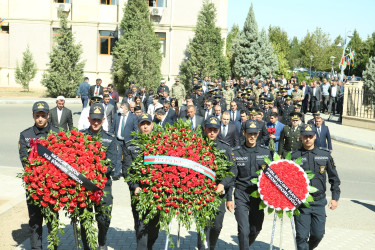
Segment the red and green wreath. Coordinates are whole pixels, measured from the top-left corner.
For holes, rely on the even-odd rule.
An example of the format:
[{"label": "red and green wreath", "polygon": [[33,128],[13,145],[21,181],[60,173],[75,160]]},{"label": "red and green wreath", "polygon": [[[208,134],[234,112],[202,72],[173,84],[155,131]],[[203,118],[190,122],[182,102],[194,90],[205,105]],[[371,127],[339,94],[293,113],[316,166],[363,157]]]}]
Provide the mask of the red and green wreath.
[{"label": "red and green wreath", "polygon": [[[204,238],[204,228],[209,225],[215,216],[222,201],[221,195],[216,192],[217,184],[216,180],[221,180],[228,176],[234,176],[226,169],[233,164],[226,160],[226,156],[213,146],[213,142],[208,139],[204,139],[202,135],[201,129],[192,130],[190,122],[184,123],[181,119],[173,125],[166,124],[165,128],[156,125],[151,134],[147,135],[138,133],[134,144],[141,149],[142,153],[133,161],[126,180],[135,183],[139,183],[142,190],[133,200],[136,204],[136,208],[144,222],[147,223],[159,213],[160,230],[165,229],[169,235],[169,225],[172,218],[187,229],[190,229],[194,223],[197,231]],[[183,161],[187,161],[204,166],[208,172],[213,172],[216,176],[212,179],[212,175],[203,173],[181,165],[165,164],[148,164],[147,158],[155,158],[170,157],[179,159]]]},{"label": "red and green wreath", "polygon": [[[315,187],[310,186],[310,180],[315,176],[309,171],[304,171],[299,165],[301,162],[301,157],[292,162],[291,157],[291,153],[288,153],[285,160],[282,160],[276,152],[274,155],[274,161],[271,162],[270,158],[265,157],[265,161],[273,171],[303,203],[303,206],[310,207],[309,202],[314,202],[313,197],[309,194],[318,191]],[[290,219],[294,212],[298,217],[300,213],[296,207],[265,174],[263,170],[258,171],[259,177],[251,180],[252,183],[257,184],[258,189],[251,194],[252,197],[259,198],[261,199],[259,210],[268,207],[268,213],[276,212],[280,219],[283,215],[284,210]]]},{"label": "red and green wreath", "polygon": [[[96,248],[96,237],[95,214],[91,209],[94,205],[98,205],[103,193],[101,189],[103,189],[107,180],[106,173],[109,160],[105,160],[106,154],[106,149],[101,143],[100,136],[92,137],[76,130],[72,130],[66,132],[50,133],[47,138],[43,138],[31,141],[33,147],[30,151],[28,159],[24,159],[27,163],[24,168],[23,172],[17,176],[21,178],[26,189],[27,199],[32,203],[40,207],[43,213],[50,221],[52,225],[52,230],[48,236],[48,249],[52,249],[59,244],[59,239],[58,234],[63,234],[63,226],[58,217],[58,212],[63,210],[74,223],[79,224],[80,220],[85,219],[83,225],[87,232],[88,243],[92,248]],[[87,190],[84,186],[79,184],[49,161],[40,155],[36,150],[37,144],[41,144],[71,166],[88,179],[100,189],[99,192],[92,192]]]}]

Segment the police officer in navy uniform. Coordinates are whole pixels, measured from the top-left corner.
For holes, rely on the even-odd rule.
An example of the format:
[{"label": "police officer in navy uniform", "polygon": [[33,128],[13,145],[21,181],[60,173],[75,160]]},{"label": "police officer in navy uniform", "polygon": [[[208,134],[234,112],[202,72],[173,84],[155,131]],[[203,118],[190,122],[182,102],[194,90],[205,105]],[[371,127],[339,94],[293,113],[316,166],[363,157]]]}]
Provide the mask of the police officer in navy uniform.
[{"label": "police officer in navy uniform", "polygon": [[[55,127],[48,123],[49,111],[49,107],[47,103],[43,101],[39,101],[34,103],[32,109],[34,122],[36,123],[32,126],[25,130],[20,133],[19,146],[19,154],[21,162],[24,168],[26,166],[28,155],[29,157],[30,141],[31,139],[42,138],[47,138],[49,133],[58,133],[59,129]],[[42,233],[43,215],[39,206],[33,204],[29,201],[27,201],[28,212],[29,216],[30,242],[32,249],[42,249]],[[48,231],[52,230],[51,223],[47,223]]]},{"label": "police officer in navy uniform", "polygon": [[[104,108],[102,104],[95,104],[90,107],[89,116],[90,128],[80,131],[85,134],[93,136],[100,136],[102,145],[107,147],[106,158],[110,160],[112,166],[107,166],[107,174],[106,172],[107,182],[103,190],[107,194],[103,196],[99,206],[95,206],[96,219],[98,226],[98,237],[99,249],[107,249],[106,243],[108,228],[109,230],[111,212],[112,210],[113,199],[111,186],[112,182],[110,176],[116,162],[117,158],[117,146],[115,137],[103,130],[102,127],[105,117],[105,112]],[[81,233],[84,249],[90,249],[87,242],[86,236],[86,232],[83,226],[84,221],[81,221]],[[109,207],[103,211],[102,206]]]},{"label": "police officer in navy uniform", "polygon": [[[158,214],[151,220],[147,223],[144,223],[143,220],[140,220],[138,211],[136,209],[137,204],[132,202],[131,204],[134,221],[134,225],[136,233],[137,246],[137,250],[142,250],[147,249],[152,250],[152,247],[157,239],[160,227],[158,224],[159,220],[159,216]],[[124,180],[127,176],[132,170],[130,166],[133,161],[142,151],[138,147],[132,144],[128,147],[123,147],[123,153],[124,157],[122,162],[123,166],[122,172],[124,176]],[[141,114],[138,118],[138,127],[141,134],[149,134],[152,132],[154,124],[153,124],[151,115],[147,114]],[[128,182],[130,193],[132,198],[138,195],[142,190],[139,183]]]},{"label": "police officer in navy uniform", "polygon": [[[206,240],[208,249],[214,249],[221,231],[225,212],[225,204],[230,212],[233,210],[232,191],[231,193],[230,189],[233,185],[233,177],[227,177],[222,180],[216,180],[217,183],[219,183],[216,192],[221,193],[225,190],[225,194],[223,194],[221,198],[226,197],[227,202],[223,201],[221,204],[213,222],[213,225],[205,228]],[[214,141],[214,145],[219,151],[225,155],[227,160],[234,163],[234,156],[231,148],[229,144],[221,140],[218,140],[217,137],[220,132],[220,121],[217,117],[211,116],[205,120],[204,129],[204,133],[208,141],[209,140]],[[198,235],[198,249],[205,249],[205,245],[202,241],[200,235]],[[228,171],[234,173],[236,166],[233,164]]]},{"label": "police officer in navy uniform", "polygon": [[264,160],[265,156],[271,159],[271,153],[268,147],[261,145],[257,142],[257,138],[259,135],[259,129],[257,126],[257,122],[253,120],[248,120],[243,127],[243,132],[246,138],[245,144],[244,144],[233,149],[235,160],[237,167],[235,170],[235,190],[234,194],[236,207],[235,208],[235,215],[238,225],[238,236],[240,249],[249,249],[249,246],[254,242],[261,230],[264,218],[264,210],[259,210],[260,198],[254,198],[249,195],[254,191],[257,190],[257,185],[252,183],[251,179],[258,177],[257,170],[266,168],[266,164]]},{"label": "police officer in navy uniform", "polygon": [[316,148],[314,144],[316,137],[316,128],[310,124],[306,124],[302,126],[301,134],[301,138],[303,146],[298,150],[292,153],[292,160],[302,157],[301,167],[306,171],[308,170],[315,174],[314,178],[310,181],[310,185],[318,189],[318,191],[312,194],[314,202],[310,203],[310,208],[304,207],[300,207],[300,216],[295,216],[297,246],[299,250],[312,249],[316,248],[324,236],[326,218],[325,205],[327,204],[326,195],[326,179],[328,174],[328,180],[331,185],[332,199],[327,206],[333,210],[337,208],[340,195],[340,181],[333,158],[328,150],[324,149]]}]

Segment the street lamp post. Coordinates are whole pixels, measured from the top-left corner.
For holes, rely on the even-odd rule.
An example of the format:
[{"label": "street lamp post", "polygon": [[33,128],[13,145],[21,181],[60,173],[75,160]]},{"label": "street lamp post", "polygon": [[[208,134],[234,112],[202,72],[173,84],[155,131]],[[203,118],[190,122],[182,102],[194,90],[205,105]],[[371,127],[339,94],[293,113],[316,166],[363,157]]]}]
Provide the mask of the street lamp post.
[{"label": "street lamp post", "polygon": [[332,63],[331,70],[331,78],[333,78],[334,73],[333,64],[334,60],[336,57],[335,56],[331,56],[330,58]]},{"label": "street lamp post", "polygon": [[311,62],[310,60],[310,79],[312,79],[312,75],[311,71],[312,65],[312,61],[314,56],[311,55],[310,58]]},{"label": "street lamp post", "polygon": [[[344,57],[346,49],[346,48],[348,45],[350,41],[353,36],[351,32],[349,31],[345,34],[344,43],[342,46],[340,42],[337,46],[340,47],[344,48],[343,49],[342,57],[341,56],[340,62],[342,58],[343,57]],[[343,81],[344,71],[345,68],[344,67],[340,65],[341,71],[340,78],[340,82],[342,82]]]}]

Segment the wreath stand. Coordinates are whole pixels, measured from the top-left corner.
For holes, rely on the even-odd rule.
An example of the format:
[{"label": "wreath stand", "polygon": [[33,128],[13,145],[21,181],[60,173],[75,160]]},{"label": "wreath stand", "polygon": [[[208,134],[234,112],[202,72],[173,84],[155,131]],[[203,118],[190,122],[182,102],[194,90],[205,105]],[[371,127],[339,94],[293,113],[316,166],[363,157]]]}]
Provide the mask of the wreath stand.
[{"label": "wreath stand", "polygon": [[[274,249],[273,248],[273,244],[274,240],[275,231],[277,220],[277,215],[278,214],[274,213],[274,217],[272,230],[270,246],[270,250]],[[293,218],[292,216],[290,219],[293,236],[294,245],[296,250],[297,250],[297,247],[296,238],[294,225]],[[282,250],[282,241],[283,223],[283,217],[281,217],[280,222],[280,242],[279,249]]]}]

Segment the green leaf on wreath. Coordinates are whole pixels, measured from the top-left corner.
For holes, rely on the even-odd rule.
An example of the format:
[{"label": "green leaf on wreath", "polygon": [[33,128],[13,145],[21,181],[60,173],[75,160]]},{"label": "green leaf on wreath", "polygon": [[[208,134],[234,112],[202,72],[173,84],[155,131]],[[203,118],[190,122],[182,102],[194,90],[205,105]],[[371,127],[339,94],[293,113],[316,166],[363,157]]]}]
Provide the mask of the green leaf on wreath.
[{"label": "green leaf on wreath", "polygon": [[292,158],[291,152],[288,152],[288,153],[285,158],[287,160],[291,160]]},{"label": "green leaf on wreath", "polygon": [[279,156],[277,153],[276,154],[275,152],[273,159],[275,161],[281,160],[280,154]]},{"label": "green leaf on wreath", "polygon": [[258,182],[258,178],[254,178],[252,180],[251,178],[251,182],[254,184],[257,184]]},{"label": "green leaf on wreath", "polygon": [[273,208],[269,207],[268,208],[268,214],[270,214],[275,210]]},{"label": "green leaf on wreath", "polygon": [[292,216],[292,211],[287,211],[286,214],[290,219]]},{"label": "green leaf on wreath", "polygon": [[253,192],[249,195],[254,198],[259,198],[260,196],[260,195],[257,190]]},{"label": "green leaf on wreath", "polygon": [[314,193],[318,191],[318,189],[312,186],[309,186],[308,189],[309,193]]},{"label": "green leaf on wreath", "polygon": [[295,164],[300,165],[301,165],[302,161],[302,157],[300,157],[295,160]]},{"label": "green leaf on wreath", "polygon": [[261,201],[259,205],[259,210],[262,210],[268,206],[262,201]]},{"label": "green leaf on wreath", "polygon": [[313,172],[310,170],[306,170],[305,173],[308,174]]},{"label": "green leaf on wreath", "polygon": [[295,211],[294,209],[294,213],[296,216],[300,216],[300,212],[297,208]]},{"label": "green leaf on wreath", "polygon": [[315,174],[309,173],[311,174],[307,174],[308,179],[310,180],[314,178]]},{"label": "green leaf on wreath", "polygon": [[308,202],[313,202],[314,200],[312,196],[310,195],[309,195],[306,200]]},{"label": "green leaf on wreath", "polygon": [[[267,164],[268,166],[271,162],[271,161],[268,157],[264,157],[264,160]],[[276,152],[275,155],[277,154]]]},{"label": "green leaf on wreath", "polygon": [[310,204],[308,202],[304,202],[305,207],[310,208]]},{"label": "green leaf on wreath", "polygon": [[260,174],[262,170],[263,169],[260,169],[256,171],[256,174],[259,175],[260,175]]},{"label": "green leaf on wreath", "polygon": [[283,210],[278,211],[276,212],[277,216],[281,219],[283,216]]}]

